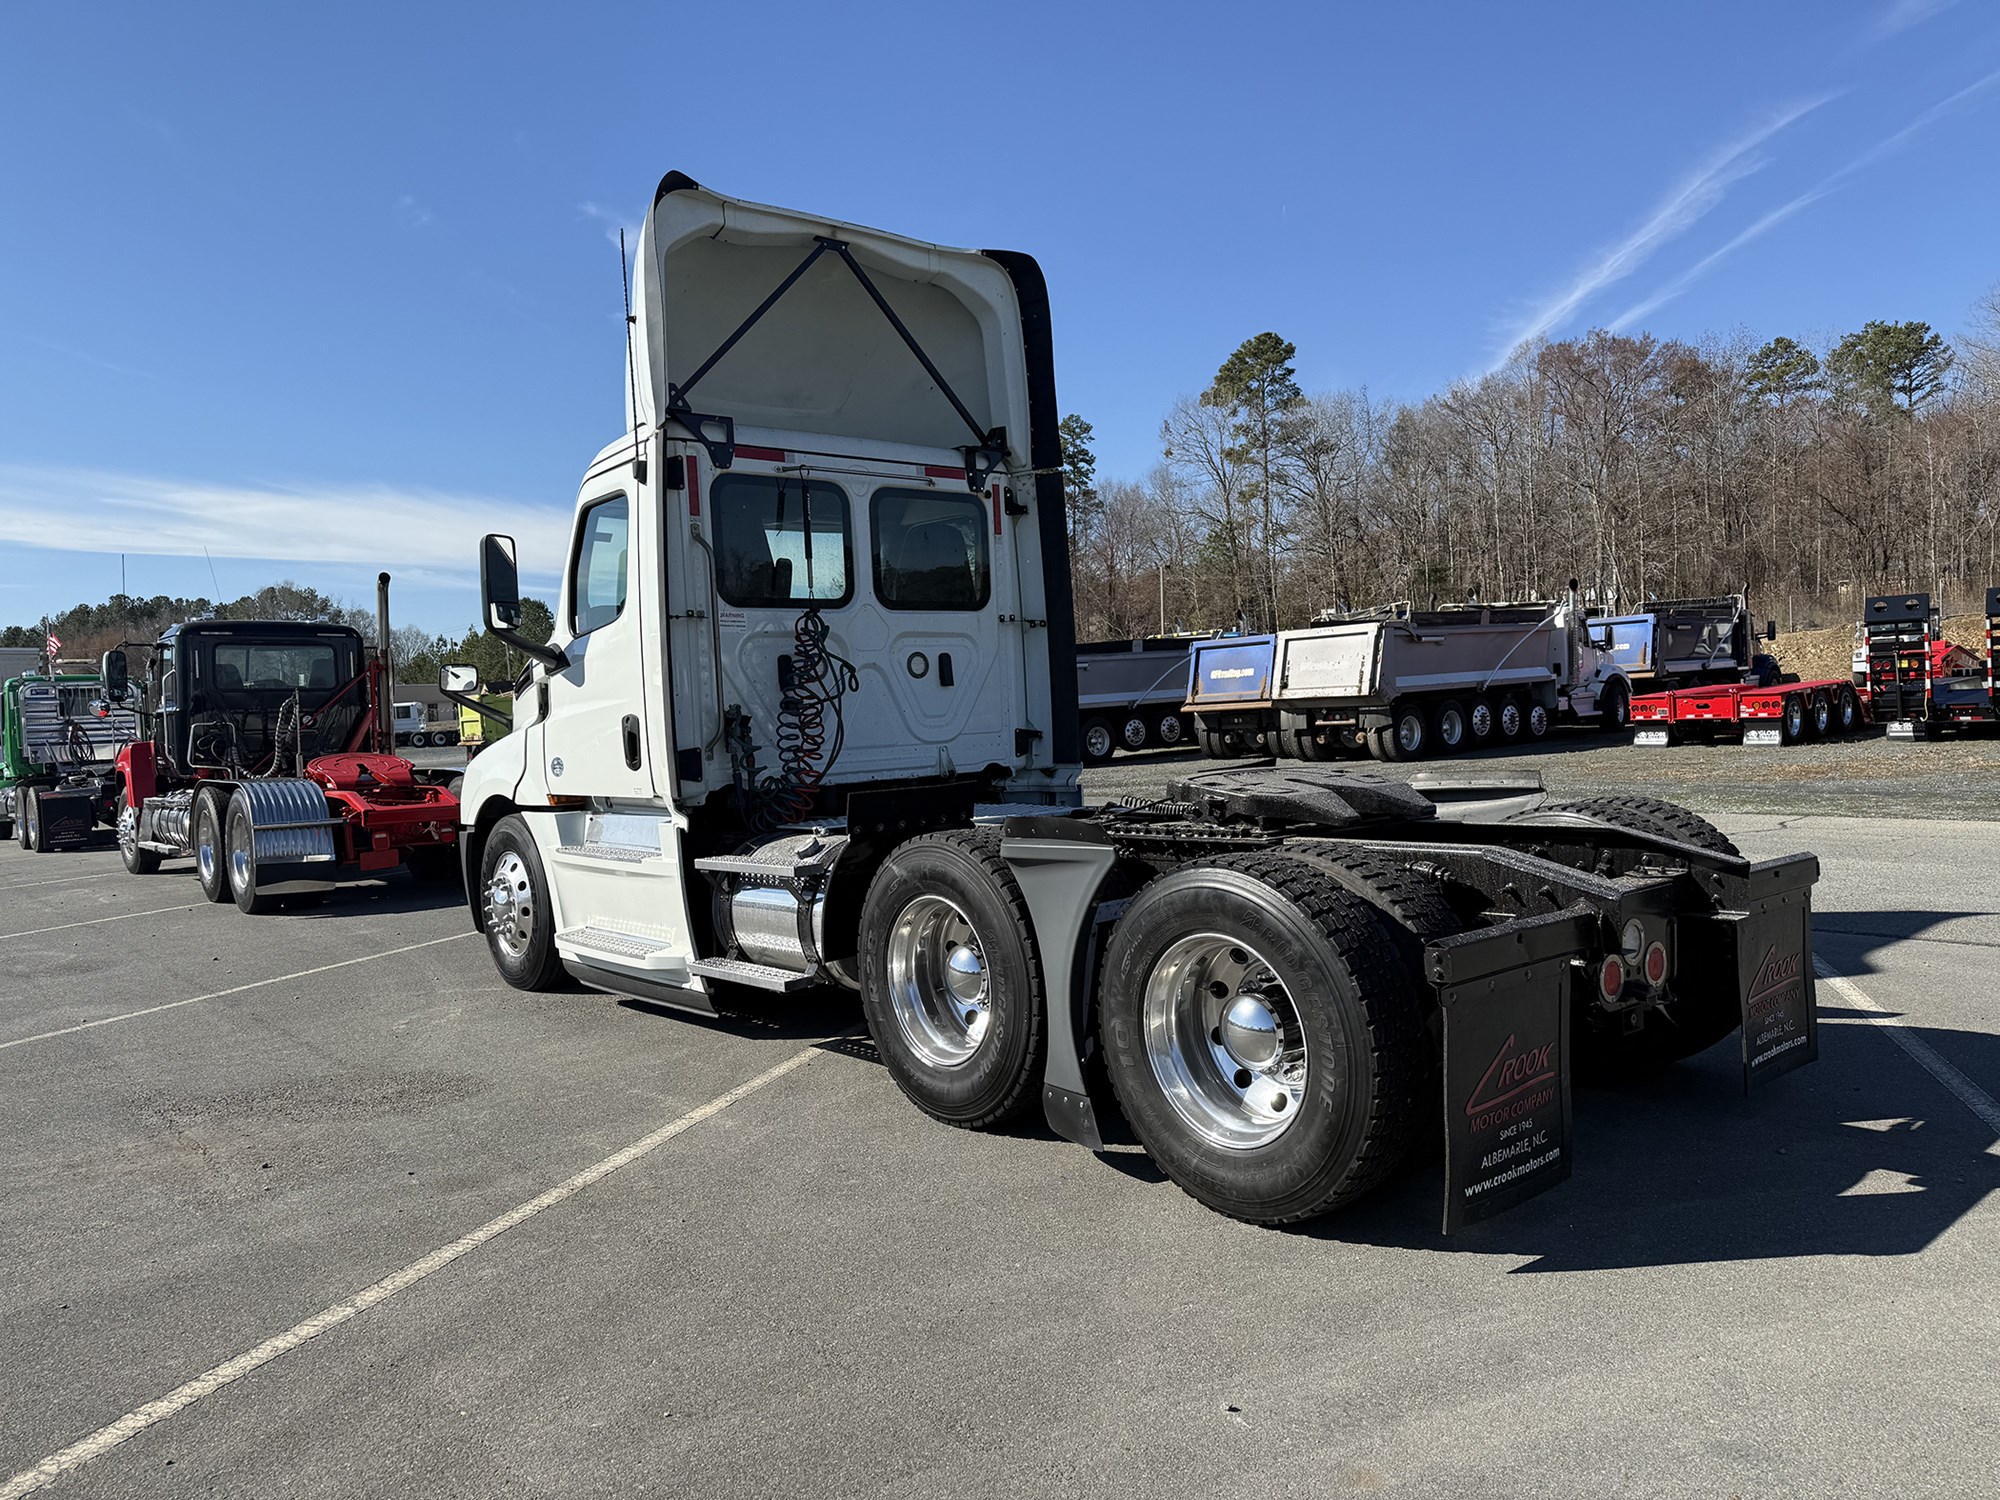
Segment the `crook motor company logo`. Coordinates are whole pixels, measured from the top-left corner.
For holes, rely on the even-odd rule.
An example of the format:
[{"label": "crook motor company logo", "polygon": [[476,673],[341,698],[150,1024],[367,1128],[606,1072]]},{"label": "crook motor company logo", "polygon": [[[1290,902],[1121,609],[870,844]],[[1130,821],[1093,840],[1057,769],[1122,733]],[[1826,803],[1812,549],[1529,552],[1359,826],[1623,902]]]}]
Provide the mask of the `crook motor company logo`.
[{"label": "crook motor company logo", "polygon": [[1555,1101],[1558,1081],[1556,1039],[1522,1047],[1515,1032],[1508,1035],[1464,1105],[1472,1132],[1479,1133],[1516,1121]]},{"label": "crook motor company logo", "polygon": [[1796,1004],[1803,999],[1803,952],[1779,955],[1774,944],[1764,955],[1752,980],[1746,999],[1746,1014],[1753,1024],[1774,1012]]}]

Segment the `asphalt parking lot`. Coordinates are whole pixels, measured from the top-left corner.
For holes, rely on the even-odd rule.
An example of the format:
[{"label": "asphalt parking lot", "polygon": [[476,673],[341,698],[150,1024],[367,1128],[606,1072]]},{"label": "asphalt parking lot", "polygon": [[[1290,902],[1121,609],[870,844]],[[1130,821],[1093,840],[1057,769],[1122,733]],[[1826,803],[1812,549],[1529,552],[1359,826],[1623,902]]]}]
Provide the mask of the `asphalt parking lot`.
[{"label": "asphalt parking lot", "polygon": [[1998,824],[1766,815],[1718,817],[1749,853],[1819,852],[1816,952],[1840,983],[1821,983],[1822,1060],[1745,1099],[1733,1042],[1634,1090],[1578,1093],[1578,1170],[1565,1186],[1448,1242],[1438,1235],[1439,1164],[1423,1160],[1360,1208],[1296,1234],[1245,1228],[1200,1209],[1129,1149],[1098,1158],[1038,1130],[980,1137],[933,1125],[900,1099],[843,1001],[785,1001],[706,1023],[588,991],[528,996],[500,985],[461,908],[399,879],[350,887],[313,911],[254,918],[204,903],[187,862],[132,878],[109,850],[40,856],[0,847],[0,1496],[151,1494],[1273,1495],[1966,1494],[1991,1487],[2000,1239],[2000,1026],[1990,1008],[2000,906],[1990,878]]}]

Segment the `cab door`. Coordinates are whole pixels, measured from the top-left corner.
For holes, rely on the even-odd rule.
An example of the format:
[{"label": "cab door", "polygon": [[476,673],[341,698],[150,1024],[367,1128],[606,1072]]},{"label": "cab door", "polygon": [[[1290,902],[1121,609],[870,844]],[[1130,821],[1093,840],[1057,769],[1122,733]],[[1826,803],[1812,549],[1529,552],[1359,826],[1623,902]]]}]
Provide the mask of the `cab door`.
[{"label": "cab door", "polygon": [[573,537],[560,601],[557,640],[567,629],[566,666],[547,675],[548,709],[541,727],[542,755],[549,793],[619,800],[652,799],[656,785],[648,734],[649,696],[658,691],[648,680],[641,608],[640,533],[647,529],[628,482],[629,470],[607,475],[600,489],[585,488]]}]

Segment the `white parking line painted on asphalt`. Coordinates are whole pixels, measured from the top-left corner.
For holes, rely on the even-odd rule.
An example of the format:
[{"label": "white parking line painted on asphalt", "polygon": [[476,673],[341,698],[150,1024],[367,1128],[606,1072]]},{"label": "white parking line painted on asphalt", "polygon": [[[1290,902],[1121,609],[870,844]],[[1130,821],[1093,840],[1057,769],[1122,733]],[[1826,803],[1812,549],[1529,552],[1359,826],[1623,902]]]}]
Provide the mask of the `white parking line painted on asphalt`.
[{"label": "white parking line painted on asphalt", "polygon": [[825,1043],[816,1042],[753,1078],[672,1121],[567,1180],[262,1343],[209,1370],[17,1474],[0,1487],[0,1500],[19,1500],[229,1384],[392,1297],[514,1227],[569,1198],[806,1063]]},{"label": "white parking line painted on asphalt", "polygon": [[0,884],[0,891],[14,890],[97,879],[111,878],[115,875],[122,873],[117,871],[105,871],[89,874],[85,874],[34,881],[16,882]]},{"label": "white parking line painted on asphalt", "polygon": [[[1815,973],[1853,1006],[1866,1014],[1868,1021],[1885,1031],[1899,1047],[1936,1079],[2000,1138],[2000,1103],[1986,1093],[1850,979],[1834,973],[1823,959],[1814,957]],[[1987,1148],[1987,1154],[2000,1154],[2000,1139]]]},{"label": "white parking line painted on asphalt", "polygon": [[153,909],[145,911],[107,916],[18,932],[0,934],[0,941],[55,932],[77,927],[124,920],[170,912],[189,911],[197,909],[195,903],[185,903],[180,905]]},{"label": "white parking line painted on asphalt", "polygon": [[114,1015],[39,1034],[0,1042],[0,1051],[50,1039],[273,985],[479,935],[468,931],[261,980],[184,999]]}]

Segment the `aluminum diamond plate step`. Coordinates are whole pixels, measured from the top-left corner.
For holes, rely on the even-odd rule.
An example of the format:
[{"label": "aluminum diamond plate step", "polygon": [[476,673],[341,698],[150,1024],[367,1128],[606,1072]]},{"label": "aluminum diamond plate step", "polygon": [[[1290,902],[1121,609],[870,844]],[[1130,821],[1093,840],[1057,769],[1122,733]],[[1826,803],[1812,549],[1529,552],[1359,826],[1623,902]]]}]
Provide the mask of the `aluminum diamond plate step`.
[{"label": "aluminum diamond plate step", "polygon": [[565,857],[623,863],[637,863],[661,857],[661,850],[657,847],[650,847],[593,841],[573,845],[567,844],[559,846],[557,853]]},{"label": "aluminum diamond plate step", "polygon": [[690,972],[701,977],[777,992],[787,993],[813,986],[819,982],[815,976],[799,974],[785,969],[728,958],[701,958],[690,964]]},{"label": "aluminum diamond plate step", "polygon": [[685,961],[675,952],[674,945],[666,939],[623,932],[603,927],[586,925],[557,932],[556,939],[559,950],[575,950],[580,956],[610,959],[624,966],[647,971],[680,971],[686,968]]}]

